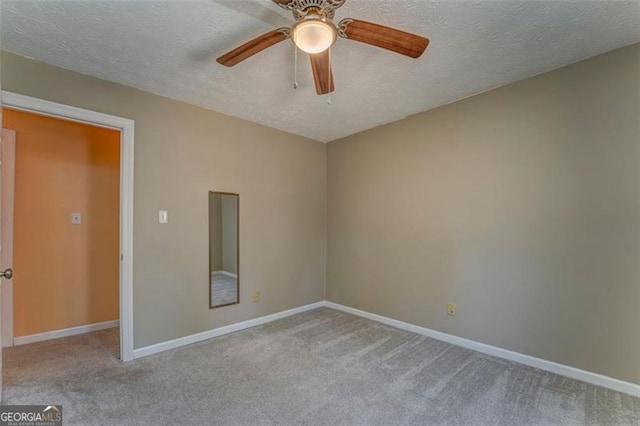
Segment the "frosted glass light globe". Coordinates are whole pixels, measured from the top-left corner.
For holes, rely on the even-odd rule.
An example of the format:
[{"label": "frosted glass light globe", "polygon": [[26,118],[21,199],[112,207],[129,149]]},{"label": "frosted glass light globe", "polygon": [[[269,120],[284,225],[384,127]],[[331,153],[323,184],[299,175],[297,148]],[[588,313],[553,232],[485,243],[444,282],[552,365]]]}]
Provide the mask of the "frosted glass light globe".
[{"label": "frosted glass light globe", "polygon": [[310,19],[299,22],[295,25],[292,32],[292,37],[293,41],[297,47],[307,53],[312,54],[320,53],[328,49],[336,40],[336,31],[333,26],[319,19]]}]

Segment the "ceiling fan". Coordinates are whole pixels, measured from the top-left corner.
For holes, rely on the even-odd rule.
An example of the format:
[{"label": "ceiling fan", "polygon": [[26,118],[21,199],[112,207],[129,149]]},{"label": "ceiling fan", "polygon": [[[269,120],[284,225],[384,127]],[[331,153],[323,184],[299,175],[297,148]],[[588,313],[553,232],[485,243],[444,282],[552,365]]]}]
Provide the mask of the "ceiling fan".
[{"label": "ceiling fan", "polygon": [[341,20],[337,25],[333,23],[335,10],[342,6],[347,0],[272,0],[277,5],[292,12],[296,21],[291,28],[282,27],[262,35],[244,44],[217,58],[217,62],[227,67],[231,67],[271,46],[290,38],[297,48],[309,54],[315,83],[317,95],[329,94],[335,90],[331,66],[330,49],[339,36],[389,50],[413,58],[419,58],[430,42],[427,38],[377,24],[350,18]]}]

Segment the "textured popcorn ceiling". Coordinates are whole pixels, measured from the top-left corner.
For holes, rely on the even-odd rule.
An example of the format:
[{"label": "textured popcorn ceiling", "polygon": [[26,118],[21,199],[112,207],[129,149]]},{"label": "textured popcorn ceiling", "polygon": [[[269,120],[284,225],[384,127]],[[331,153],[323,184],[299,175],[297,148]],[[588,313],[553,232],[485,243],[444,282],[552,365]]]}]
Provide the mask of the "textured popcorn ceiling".
[{"label": "textured popcorn ceiling", "polygon": [[331,105],[315,93],[308,58],[301,53],[299,67],[299,89],[293,90],[293,47],[289,41],[283,42],[230,69],[215,63],[216,57],[252,38],[279,26],[290,26],[292,14],[275,6],[270,0],[132,1],[3,1],[2,5],[2,49],[65,68],[152,92],[325,142],[346,136],[614,49],[640,41],[640,1],[516,1],[348,0],[336,14],[336,21],[349,16],[390,26],[429,37],[432,43],[423,56],[415,60],[349,40],[339,39],[332,52],[336,88]]}]

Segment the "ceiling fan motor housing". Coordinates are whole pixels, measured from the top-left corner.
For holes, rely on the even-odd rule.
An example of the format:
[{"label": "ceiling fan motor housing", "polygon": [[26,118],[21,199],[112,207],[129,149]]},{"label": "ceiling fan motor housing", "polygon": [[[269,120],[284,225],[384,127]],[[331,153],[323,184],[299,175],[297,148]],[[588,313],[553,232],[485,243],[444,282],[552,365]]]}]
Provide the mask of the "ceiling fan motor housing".
[{"label": "ceiling fan motor housing", "polygon": [[304,19],[310,12],[312,12],[331,21],[334,17],[335,10],[343,5],[346,0],[292,0],[287,3],[278,3],[279,6],[285,9],[292,11],[295,19],[298,20]]}]

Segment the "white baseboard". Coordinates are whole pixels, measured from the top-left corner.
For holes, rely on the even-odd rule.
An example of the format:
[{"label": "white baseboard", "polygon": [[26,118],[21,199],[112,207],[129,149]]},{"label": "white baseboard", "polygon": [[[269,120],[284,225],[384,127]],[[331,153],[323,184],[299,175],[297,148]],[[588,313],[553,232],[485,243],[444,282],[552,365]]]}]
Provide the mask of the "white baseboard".
[{"label": "white baseboard", "polygon": [[599,374],[527,355],[490,345],[485,344],[408,323],[327,301],[324,306],[362,317],[397,328],[432,338],[479,352],[515,362],[567,377],[632,395],[640,398],[640,385],[620,380]]},{"label": "white baseboard", "polygon": [[508,360],[581,381],[636,396],[640,398],[640,385],[620,380],[599,374],[557,363],[452,335],[368,312],[327,301],[323,301],[315,303],[214,329],[137,349],[133,351],[134,359],[143,357],[249,328],[270,322],[293,315],[322,307],[328,307],[379,322],[393,327],[412,332],[489,355]]},{"label": "white baseboard", "polygon": [[104,322],[96,323],[51,331],[18,337],[14,337],[14,346],[22,345],[47,340],[71,336],[79,334],[111,328],[119,326],[119,320],[113,320]]},{"label": "white baseboard", "polygon": [[134,359],[140,358],[183,346],[242,330],[274,321],[279,319],[325,306],[326,301],[322,301],[257,318],[248,320],[206,331],[137,349],[134,349],[133,354]]},{"label": "white baseboard", "polygon": [[213,271],[213,274],[216,275],[224,275],[235,278],[238,278],[238,275],[233,273],[221,270],[222,271]]}]

